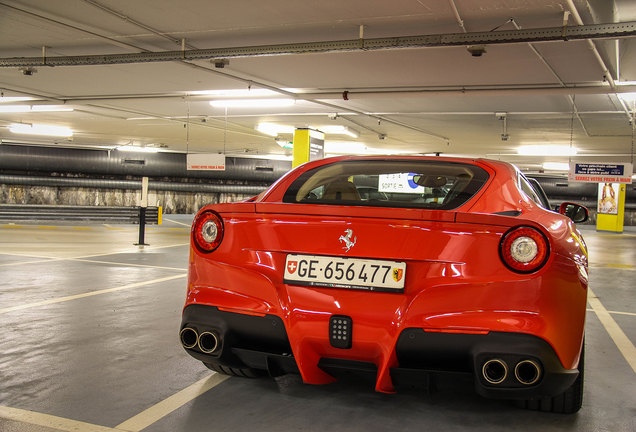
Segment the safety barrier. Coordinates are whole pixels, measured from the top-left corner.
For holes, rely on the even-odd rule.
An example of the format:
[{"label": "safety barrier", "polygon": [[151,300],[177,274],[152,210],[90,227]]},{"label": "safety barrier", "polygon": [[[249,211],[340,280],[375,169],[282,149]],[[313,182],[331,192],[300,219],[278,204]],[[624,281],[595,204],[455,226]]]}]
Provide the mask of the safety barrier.
[{"label": "safety barrier", "polygon": [[[127,207],[103,206],[74,206],[52,205],[32,205],[0,204],[0,222],[17,222],[21,223],[55,221],[70,222],[90,222],[116,224],[140,224],[140,207],[134,206]],[[145,224],[161,224],[161,207],[147,207],[145,214]]]}]

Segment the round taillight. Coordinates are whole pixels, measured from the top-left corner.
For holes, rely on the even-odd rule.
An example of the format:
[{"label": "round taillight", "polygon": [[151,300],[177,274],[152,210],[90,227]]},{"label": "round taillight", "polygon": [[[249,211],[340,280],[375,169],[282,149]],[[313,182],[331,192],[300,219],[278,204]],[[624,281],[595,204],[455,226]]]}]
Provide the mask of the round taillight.
[{"label": "round taillight", "polygon": [[223,238],[224,229],[221,217],[216,212],[208,211],[200,214],[193,224],[193,237],[195,245],[203,252],[211,252],[218,248]]},{"label": "round taillight", "polygon": [[549,253],[549,245],[543,234],[534,228],[526,227],[518,227],[511,230],[505,234],[501,242],[500,251],[503,262],[511,269],[517,272],[525,273],[534,272],[543,266],[547,260]]}]

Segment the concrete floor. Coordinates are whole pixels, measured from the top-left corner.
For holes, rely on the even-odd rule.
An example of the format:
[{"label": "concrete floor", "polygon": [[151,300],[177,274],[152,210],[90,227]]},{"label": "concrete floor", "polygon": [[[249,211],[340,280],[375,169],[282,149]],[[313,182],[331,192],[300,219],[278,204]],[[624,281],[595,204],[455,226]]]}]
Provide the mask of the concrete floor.
[{"label": "concrete floor", "polygon": [[303,385],[298,376],[252,380],[215,375],[185,353],[179,343],[177,334],[185,292],[190,217],[168,215],[161,226],[147,227],[146,246],[134,246],[138,239],[138,226],[74,225],[0,225],[0,385],[0,432],[103,431],[193,432],[206,431],[436,431],[478,430],[491,431],[636,431],[636,230],[622,234],[598,233],[591,227],[582,228],[590,250],[591,291],[588,316],[585,397],[582,410],[574,415],[545,414],[517,409],[510,402],[484,399],[472,393],[440,393],[430,396],[410,391],[392,395],[375,393],[370,386],[342,382],[324,386]]}]

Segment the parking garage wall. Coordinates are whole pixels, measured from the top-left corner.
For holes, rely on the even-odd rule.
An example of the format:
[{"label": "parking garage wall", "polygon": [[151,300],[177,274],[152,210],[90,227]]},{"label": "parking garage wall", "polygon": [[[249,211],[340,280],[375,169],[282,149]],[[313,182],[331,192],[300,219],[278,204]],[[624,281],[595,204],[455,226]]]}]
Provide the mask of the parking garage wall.
[{"label": "parking garage wall", "polygon": [[[2,145],[0,149],[0,204],[20,204],[102,206],[138,206],[141,202],[141,177],[150,178],[149,205],[162,207],[165,214],[193,214],[206,204],[233,202],[248,199],[258,194],[291,169],[291,162],[231,157],[226,158],[226,171],[187,171],[186,166],[186,155],[171,153],[132,153],[113,150],[91,150]],[[598,185],[589,183],[569,183],[565,177],[534,176],[542,186],[554,207],[565,201],[575,202],[586,206],[590,211],[590,225],[596,225]],[[624,226],[636,226],[636,191],[633,185],[628,185]]]},{"label": "parking garage wall", "polygon": [[160,206],[166,214],[193,214],[206,204],[240,201],[253,197],[265,189],[291,168],[291,162],[230,157],[226,157],[226,171],[190,171],[186,169],[186,155],[171,153],[133,153],[112,150],[108,151],[17,146],[2,145],[0,149],[0,203],[21,204],[116,206],[138,206],[141,202],[141,179],[146,176],[150,180],[148,202],[149,206]]},{"label": "parking garage wall", "polygon": [[[3,185],[0,189],[0,202],[8,204],[68,205],[79,206],[141,206],[141,192],[136,190],[98,189],[65,186],[59,187],[15,185]],[[229,193],[204,193],[169,191],[149,191],[147,205],[161,207],[164,214],[195,214],[203,205],[239,201],[251,198],[255,194]]]}]

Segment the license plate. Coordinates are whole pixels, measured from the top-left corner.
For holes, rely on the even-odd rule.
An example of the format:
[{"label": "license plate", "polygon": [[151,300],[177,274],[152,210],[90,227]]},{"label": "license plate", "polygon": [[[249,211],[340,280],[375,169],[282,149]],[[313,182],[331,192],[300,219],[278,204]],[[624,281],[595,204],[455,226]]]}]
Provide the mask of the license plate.
[{"label": "license plate", "polygon": [[391,292],[404,292],[404,285],[406,266],[404,262],[323,256],[301,255],[287,254],[284,278],[284,283],[300,285]]}]

